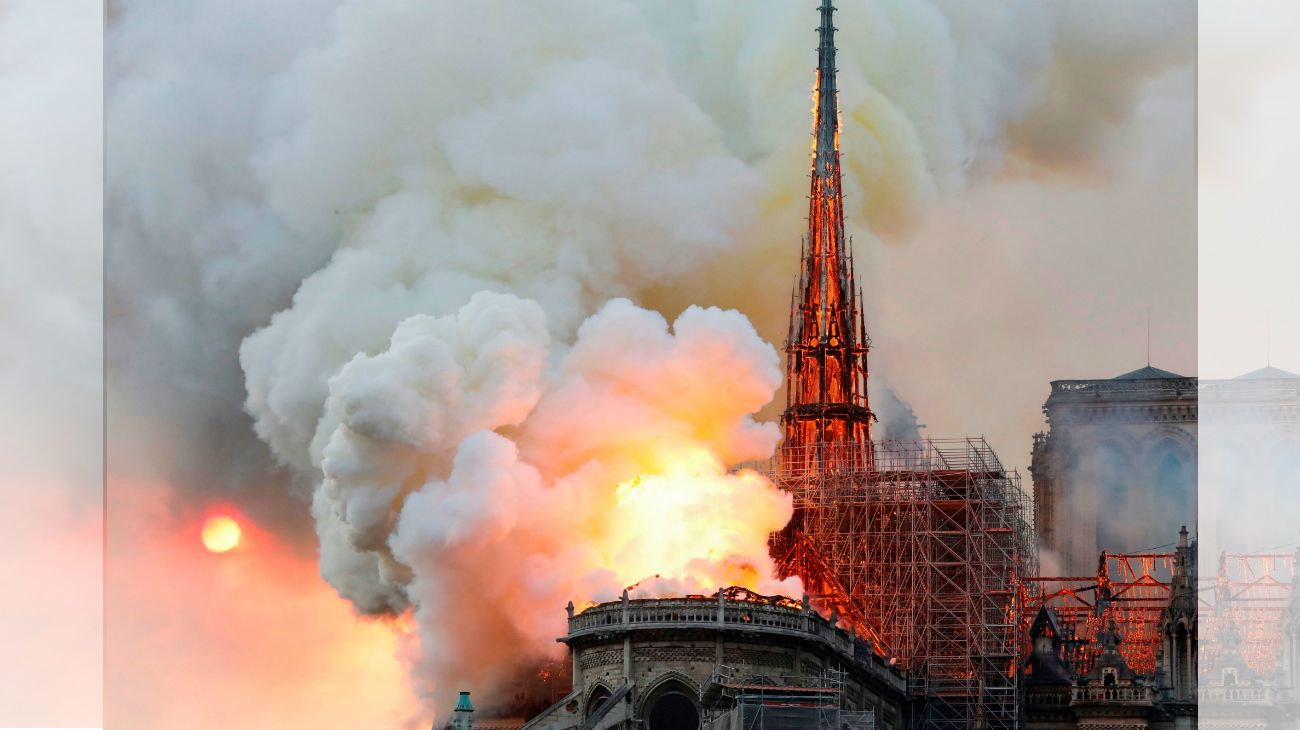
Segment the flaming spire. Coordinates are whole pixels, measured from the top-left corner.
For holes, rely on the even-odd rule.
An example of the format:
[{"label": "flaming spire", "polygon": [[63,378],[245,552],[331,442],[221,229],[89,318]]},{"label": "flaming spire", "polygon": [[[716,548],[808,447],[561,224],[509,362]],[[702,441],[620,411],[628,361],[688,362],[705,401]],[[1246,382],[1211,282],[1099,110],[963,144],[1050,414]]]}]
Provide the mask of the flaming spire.
[{"label": "flaming spire", "polygon": [[812,445],[832,446],[839,457],[823,454],[823,458],[850,459],[856,467],[871,467],[871,415],[867,394],[867,355],[869,344],[862,312],[862,293],[855,285],[851,247],[845,236],[842,199],[833,15],[831,0],[821,0],[817,76],[814,98],[814,138],[808,225],[796,294],[792,303],[787,343],[787,407],[782,417],[787,458]]}]

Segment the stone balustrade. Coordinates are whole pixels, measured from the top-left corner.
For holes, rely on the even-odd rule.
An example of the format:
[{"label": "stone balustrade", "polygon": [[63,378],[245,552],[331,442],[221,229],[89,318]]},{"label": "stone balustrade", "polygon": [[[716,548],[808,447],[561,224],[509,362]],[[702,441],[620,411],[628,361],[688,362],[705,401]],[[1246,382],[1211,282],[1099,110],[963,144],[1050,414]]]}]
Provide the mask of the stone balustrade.
[{"label": "stone balustrade", "polygon": [[829,632],[829,623],[814,613],[789,605],[774,605],[758,601],[732,600],[719,601],[711,597],[662,599],[636,599],[598,604],[587,609],[569,619],[569,636],[591,631],[598,631],[618,627],[644,627],[670,625],[708,624],[712,629],[721,625],[733,628],[751,630],[774,629],[813,634]]},{"label": "stone balustrade", "polygon": [[874,654],[870,643],[813,611],[808,606],[783,597],[770,598],[730,589],[734,594],[719,599],[718,595],[655,599],[624,599],[595,605],[569,616],[567,641],[598,635],[660,629],[687,630],[694,628],[710,630],[792,635],[826,645],[844,658],[861,663],[877,663],[882,660]]},{"label": "stone balustrade", "polygon": [[1051,385],[1053,394],[1139,393],[1152,392],[1196,392],[1198,388],[1198,378],[1180,378],[1178,379],[1141,380],[1065,380],[1053,381]]},{"label": "stone balustrade", "polygon": [[1226,702],[1267,702],[1272,700],[1270,688],[1265,686],[1206,687],[1202,686],[1199,691],[1199,700],[1203,703]]},{"label": "stone balustrade", "polygon": [[1073,699],[1074,703],[1087,702],[1141,703],[1148,704],[1152,703],[1154,698],[1152,688],[1144,686],[1078,686],[1073,689]]}]

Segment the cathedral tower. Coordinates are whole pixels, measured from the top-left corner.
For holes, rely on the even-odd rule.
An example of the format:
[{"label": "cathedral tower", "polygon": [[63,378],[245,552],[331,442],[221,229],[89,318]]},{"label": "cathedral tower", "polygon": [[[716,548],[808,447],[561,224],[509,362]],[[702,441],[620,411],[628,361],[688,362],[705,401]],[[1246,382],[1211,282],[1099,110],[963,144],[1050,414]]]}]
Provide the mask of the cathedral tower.
[{"label": "cathedral tower", "polygon": [[789,331],[785,349],[787,357],[787,406],[782,417],[786,462],[819,461],[821,466],[838,465],[857,468],[872,468],[871,427],[872,415],[867,398],[867,354],[869,346],[862,309],[862,293],[855,285],[851,247],[845,236],[841,182],[833,14],[831,0],[823,0],[820,9],[818,60],[814,113],[814,136],[808,223],[798,284],[792,295]]}]

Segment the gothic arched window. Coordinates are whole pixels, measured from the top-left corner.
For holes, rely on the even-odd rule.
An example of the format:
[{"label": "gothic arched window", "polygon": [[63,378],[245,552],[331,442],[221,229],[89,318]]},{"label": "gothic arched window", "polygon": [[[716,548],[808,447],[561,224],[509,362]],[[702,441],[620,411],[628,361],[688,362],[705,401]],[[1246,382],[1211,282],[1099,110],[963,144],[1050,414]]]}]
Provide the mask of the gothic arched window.
[{"label": "gothic arched window", "polygon": [[1097,500],[1097,549],[1103,551],[1121,551],[1130,548],[1132,533],[1130,527],[1132,492],[1132,467],[1130,459],[1120,447],[1114,444],[1105,444],[1096,452],[1098,485]]},{"label": "gothic arched window", "polygon": [[1195,517],[1194,501],[1195,487],[1194,469],[1185,450],[1171,440],[1166,439],[1157,444],[1150,453],[1149,464],[1156,510],[1156,514],[1172,516],[1183,524],[1191,523]]},{"label": "gothic arched window", "polygon": [[1272,481],[1270,495],[1274,500],[1284,500],[1277,503],[1283,503],[1294,495],[1300,485],[1300,442],[1288,440],[1275,447],[1269,455]]}]

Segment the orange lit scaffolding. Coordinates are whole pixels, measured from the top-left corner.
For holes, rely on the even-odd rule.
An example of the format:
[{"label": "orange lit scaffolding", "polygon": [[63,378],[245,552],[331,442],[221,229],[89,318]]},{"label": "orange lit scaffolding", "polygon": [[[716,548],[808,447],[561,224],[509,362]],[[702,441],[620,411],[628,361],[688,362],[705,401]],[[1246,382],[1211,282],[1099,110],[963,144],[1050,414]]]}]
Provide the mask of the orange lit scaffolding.
[{"label": "orange lit scaffolding", "polygon": [[1238,653],[1248,668],[1262,677],[1273,677],[1278,675],[1281,664],[1285,619],[1293,601],[1300,607],[1296,590],[1297,553],[1222,553],[1220,557],[1217,575],[1207,581],[1202,591],[1210,605],[1201,614],[1203,645],[1198,669],[1202,675],[1213,675],[1224,653],[1230,648]]},{"label": "orange lit scaffolding", "polygon": [[[872,456],[844,454],[853,444],[827,444],[784,449],[767,474],[794,496],[795,516],[787,529],[773,537],[773,553],[785,574],[800,576],[807,590],[827,610],[835,611],[875,644],[876,650],[908,672],[910,694],[917,700],[912,726],[924,728],[972,727],[1009,728],[1017,727],[1017,653],[1022,591],[1018,578],[1032,555],[1025,499],[1016,473],[1006,471],[983,439],[888,441],[875,443]],[[842,466],[871,463],[873,468]]]},{"label": "orange lit scaffolding", "polygon": [[1149,674],[1155,669],[1157,652],[1161,645],[1161,618],[1171,599],[1174,553],[1101,553],[1097,574],[1090,576],[1028,576],[1024,579],[1027,596],[1022,633],[1027,636],[1029,624],[1041,605],[1046,605],[1054,611],[1062,628],[1063,661],[1079,676],[1091,671],[1098,654],[1098,634],[1112,617],[1121,638],[1120,651],[1129,667],[1140,674]]}]

